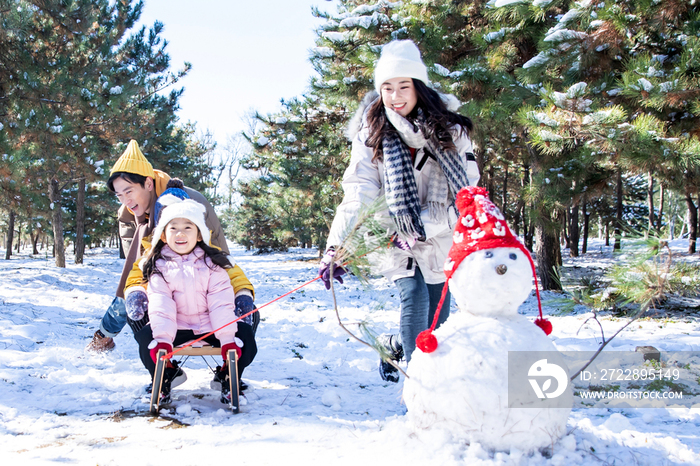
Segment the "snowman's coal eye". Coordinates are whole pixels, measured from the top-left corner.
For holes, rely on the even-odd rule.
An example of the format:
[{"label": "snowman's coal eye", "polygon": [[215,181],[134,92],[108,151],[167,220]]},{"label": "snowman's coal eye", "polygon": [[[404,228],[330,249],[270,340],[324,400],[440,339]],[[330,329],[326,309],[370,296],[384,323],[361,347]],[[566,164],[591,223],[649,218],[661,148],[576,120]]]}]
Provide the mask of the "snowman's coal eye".
[{"label": "snowman's coal eye", "polygon": [[509,257],[511,260],[515,260],[517,259],[517,255],[514,253],[510,253]]},{"label": "snowman's coal eye", "polygon": [[493,256],[493,252],[489,251],[486,251],[485,253],[485,257],[488,258],[494,257]]}]

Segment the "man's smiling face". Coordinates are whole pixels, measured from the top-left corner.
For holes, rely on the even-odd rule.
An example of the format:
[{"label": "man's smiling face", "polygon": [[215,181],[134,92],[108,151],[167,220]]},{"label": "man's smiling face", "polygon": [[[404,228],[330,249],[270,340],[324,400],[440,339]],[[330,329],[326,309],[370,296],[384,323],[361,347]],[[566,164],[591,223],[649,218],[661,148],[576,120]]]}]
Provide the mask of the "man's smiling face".
[{"label": "man's smiling face", "polygon": [[137,183],[132,183],[122,178],[117,178],[112,182],[114,191],[120,202],[131,210],[137,218],[150,211],[151,193],[154,187],[152,178],[147,178],[143,187]]}]

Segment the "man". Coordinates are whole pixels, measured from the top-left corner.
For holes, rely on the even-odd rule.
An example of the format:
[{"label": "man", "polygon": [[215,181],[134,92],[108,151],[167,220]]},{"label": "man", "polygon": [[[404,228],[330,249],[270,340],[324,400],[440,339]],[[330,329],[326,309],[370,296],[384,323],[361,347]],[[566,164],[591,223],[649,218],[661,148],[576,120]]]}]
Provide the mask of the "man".
[{"label": "man", "polygon": [[[131,140],[126,150],[111,169],[107,186],[117,197],[122,205],[118,211],[119,233],[126,258],[115,297],[100,323],[100,327],[94,334],[85,350],[97,352],[109,351],[116,347],[113,339],[124,327],[128,322],[135,332],[148,322],[147,317],[136,322],[128,318],[124,296],[125,288],[134,284],[134,265],[142,252],[142,241],[148,238],[155,227],[157,219],[150,215],[155,209],[156,200],[165,190],[170,177],[162,171],[154,170],[139,148],[138,144],[135,140]],[[237,315],[248,313],[253,309],[254,288],[238,265],[228,270],[234,292]],[[188,196],[206,207],[205,221],[207,226],[211,231],[211,245],[217,247],[229,255],[229,250],[218,218],[213,208],[203,195],[193,189],[185,187],[184,190]],[[139,293],[131,293],[133,298],[137,298]],[[132,305],[144,304],[137,301]]]}]

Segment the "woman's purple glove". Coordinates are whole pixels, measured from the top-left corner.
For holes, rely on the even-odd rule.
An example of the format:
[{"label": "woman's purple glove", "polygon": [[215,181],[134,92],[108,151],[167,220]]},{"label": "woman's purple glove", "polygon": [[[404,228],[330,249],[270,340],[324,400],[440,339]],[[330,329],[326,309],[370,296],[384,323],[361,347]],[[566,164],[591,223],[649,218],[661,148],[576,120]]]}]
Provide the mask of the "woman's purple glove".
[{"label": "woman's purple glove", "polygon": [[393,234],[391,242],[394,246],[402,250],[406,251],[410,251],[412,247],[416,242],[415,239],[406,240],[401,238],[398,234]]},{"label": "woman's purple glove", "polygon": [[131,292],[127,295],[125,304],[127,315],[132,321],[140,321],[148,310],[148,298],[146,293],[141,290],[136,290]]},{"label": "woman's purple glove", "polygon": [[[319,269],[319,274],[327,290],[331,288],[330,265],[333,261],[335,254],[335,250],[332,246],[326,252],[321,260],[321,263]],[[342,275],[348,272],[341,265],[336,262],[333,268],[333,278],[342,284],[343,282]]]}]

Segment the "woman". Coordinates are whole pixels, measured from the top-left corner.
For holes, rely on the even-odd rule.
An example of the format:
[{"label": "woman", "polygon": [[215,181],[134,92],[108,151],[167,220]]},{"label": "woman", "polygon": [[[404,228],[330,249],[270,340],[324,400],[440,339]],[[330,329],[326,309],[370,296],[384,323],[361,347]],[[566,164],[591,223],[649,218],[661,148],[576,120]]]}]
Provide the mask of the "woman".
[{"label": "woman", "polygon": [[[428,328],[440,298],[445,279],[443,264],[452,243],[452,228],[458,217],[454,204],[456,193],[464,186],[477,184],[479,176],[469,135],[473,128],[470,119],[448,109],[446,101],[457,101],[454,97],[442,96],[428,87],[427,71],[416,45],[410,41],[392,41],[385,45],[375,68],[375,84],[379,97],[372,93],[359,110],[355,118],[357,129],[348,133],[352,140],[351,160],[343,179],[344,199],[337,209],[327,242],[328,248],[318,271],[328,288],[330,284],[329,264],[333,261],[335,247],[341,245],[357,214],[379,198],[385,196],[389,214],[399,239],[389,254],[382,255],[381,263],[373,264],[375,271],[384,275],[398,286],[401,302],[400,335],[383,335],[380,342],[386,345],[395,360],[401,359],[403,353],[409,362],[418,333]],[[398,382],[397,370],[382,360],[379,372],[386,381]],[[449,315],[450,299],[448,292],[438,322],[443,323]],[[343,269],[336,264],[335,278],[342,282]]]}]

